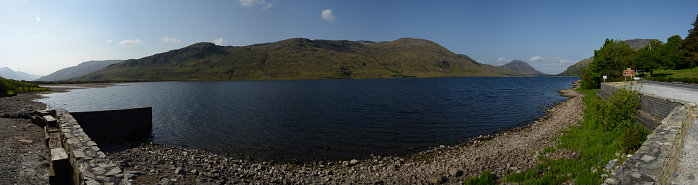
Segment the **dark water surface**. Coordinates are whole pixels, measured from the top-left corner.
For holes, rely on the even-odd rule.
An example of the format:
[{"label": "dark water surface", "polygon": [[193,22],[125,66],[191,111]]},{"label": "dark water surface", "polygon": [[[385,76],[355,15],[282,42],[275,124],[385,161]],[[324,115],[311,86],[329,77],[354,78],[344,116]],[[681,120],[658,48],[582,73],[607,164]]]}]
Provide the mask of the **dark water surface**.
[{"label": "dark water surface", "polygon": [[544,114],[545,108],[565,100],[556,90],[570,88],[577,77],[510,77],[500,78],[479,77],[475,78],[421,78],[336,80],[266,81],[199,82],[162,82],[126,83],[104,88],[79,89],[64,93],[47,94],[48,98],[37,100],[48,104],[49,109],[63,108],[72,111],[90,111],[144,107],[153,107],[153,140],[158,143],[180,146],[191,146],[237,157],[251,156],[256,160],[266,159],[285,160],[343,160],[366,157],[370,154],[391,154],[415,152],[439,144],[455,144],[457,140],[529,123]]}]

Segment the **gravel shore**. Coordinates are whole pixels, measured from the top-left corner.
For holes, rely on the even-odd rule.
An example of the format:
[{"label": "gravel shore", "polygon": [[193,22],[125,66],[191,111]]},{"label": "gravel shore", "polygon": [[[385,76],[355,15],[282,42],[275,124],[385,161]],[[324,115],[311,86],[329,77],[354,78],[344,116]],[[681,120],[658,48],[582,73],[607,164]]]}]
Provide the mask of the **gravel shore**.
[{"label": "gravel shore", "polygon": [[45,104],[31,101],[40,97],[39,95],[25,94],[21,94],[13,97],[4,97],[0,98],[0,129],[0,157],[0,184],[48,184],[49,154],[48,150],[44,143],[44,129],[32,123],[28,117],[35,110],[44,110]]},{"label": "gravel shore", "polygon": [[[172,147],[156,144],[147,144],[120,151],[109,153],[107,157],[122,167],[133,184],[280,184],[343,184],[348,183],[371,184],[417,184],[434,183],[460,184],[467,177],[477,175],[485,169],[500,177],[508,173],[534,167],[537,162],[537,154],[546,147],[555,146],[557,141],[553,139],[570,126],[577,125],[583,118],[583,106],[582,95],[573,90],[560,90],[561,94],[571,98],[549,109],[547,114],[528,126],[514,129],[490,136],[483,136],[471,139],[463,144],[455,146],[441,146],[414,154],[400,157],[374,156],[370,159],[343,161],[321,161],[303,164],[280,163],[272,161],[262,162],[254,162],[243,160],[237,160],[195,149]],[[566,157],[573,157],[578,154],[574,151],[560,150],[548,156],[553,158]]]}]

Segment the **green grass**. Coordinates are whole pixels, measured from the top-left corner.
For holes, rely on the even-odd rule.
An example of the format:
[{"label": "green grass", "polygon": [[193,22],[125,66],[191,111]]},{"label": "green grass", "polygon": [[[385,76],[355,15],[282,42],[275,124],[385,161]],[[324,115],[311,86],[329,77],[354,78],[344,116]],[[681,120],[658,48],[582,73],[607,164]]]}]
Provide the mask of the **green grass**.
[{"label": "green grass", "polygon": [[698,83],[698,67],[696,68],[689,69],[673,70],[656,70],[653,72],[653,76],[646,78],[650,80],[665,81],[670,82],[679,81],[687,83]]},{"label": "green grass", "polygon": [[656,76],[661,76],[666,75],[666,77],[679,78],[698,78],[698,67],[696,68],[689,69],[673,70],[656,70],[652,73]]},{"label": "green grass", "polygon": [[[604,172],[603,168],[608,162],[616,157],[615,153],[623,153],[625,146],[623,136],[628,128],[609,129],[603,124],[598,115],[604,115],[603,111],[592,105],[607,103],[594,94],[596,90],[580,90],[580,92],[586,94],[583,101],[589,106],[585,111],[585,120],[577,127],[570,128],[568,131],[562,131],[567,134],[560,136],[560,144],[554,148],[547,148],[541,153],[553,152],[557,149],[566,148],[577,152],[578,154],[576,158],[569,159],[563,158],[555,160],[539,156],[540,161],[535,168],[524,171],[520,173],[511,173],[504,180],[510,182],[515,182],[521,184],[561,184],[575,178],[575,184],[602,184],[604,179],[601,176]],[[639,137],[646,138],[647,133],[643,132]],[[598,169],[593,173],[592,169]]]},{"label": "green grass", "polygon": [[474,176],[467,179],[462,183],[465,185],[491,185],[496,184],[496,180],[494,175],[488,171],[483,171],[480,176]]}]

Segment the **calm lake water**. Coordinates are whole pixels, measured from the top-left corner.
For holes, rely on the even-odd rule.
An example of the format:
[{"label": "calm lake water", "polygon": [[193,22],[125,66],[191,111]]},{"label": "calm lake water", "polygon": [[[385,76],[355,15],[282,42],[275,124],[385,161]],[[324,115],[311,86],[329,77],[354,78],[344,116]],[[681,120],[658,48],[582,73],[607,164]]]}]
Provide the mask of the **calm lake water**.
[{"label": "calm lake water", "polygon": [[47,94],[47,98],[38,100],[47,104],[49,109],[63,108],[72,111],[90,111],[146,107],[153,107],[153,141],[163,144],[179,146],[190,146],[236,157],[253,156],[253,160],[342,160],[367,157],[371,154],[395,154],[415,152],[440,144],[457,144],[458,140],[530,123],[545,113],[545,108],[565,100],[556,90],[570,88],[577,77],[476,77],[472,78],[413,78],[391,79],[322,80],[278,81],[188,82],[162,82],[126,83],[104,88],[78,89],[63,93]]}]

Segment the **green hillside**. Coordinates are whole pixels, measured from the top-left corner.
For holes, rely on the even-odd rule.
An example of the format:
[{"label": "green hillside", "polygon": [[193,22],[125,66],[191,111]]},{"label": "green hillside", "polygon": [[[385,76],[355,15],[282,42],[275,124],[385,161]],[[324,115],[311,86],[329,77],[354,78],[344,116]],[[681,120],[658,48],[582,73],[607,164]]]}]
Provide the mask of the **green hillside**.
[{"label": "green hillside", "polygon": [[421,39],[403,38],[394,41],[373,43],[341,40],[311,40],[303,38],[295,38],[274,42],[240,47],[228,46],[218,46],[211,43],[199,43],[183,48],[138,59],[133,59],[118,63],[74,80],[83,81],[124,81],[139,80],[150,81],[183,80],[193,81],[206,80],[276,80],[309,79],[364,78],[428,77],[463,76],[502,76],[521,75],[519,73],[476,62],[465,55],[458,55],[431,41]]},{"label": "green hillside", "polygon": [[593,57],[592,57],[585,59],[581,60],[573,65],[569,66],[565,71],[557,75],[560,76],[580,76],[585,68],[593,61]]}]

